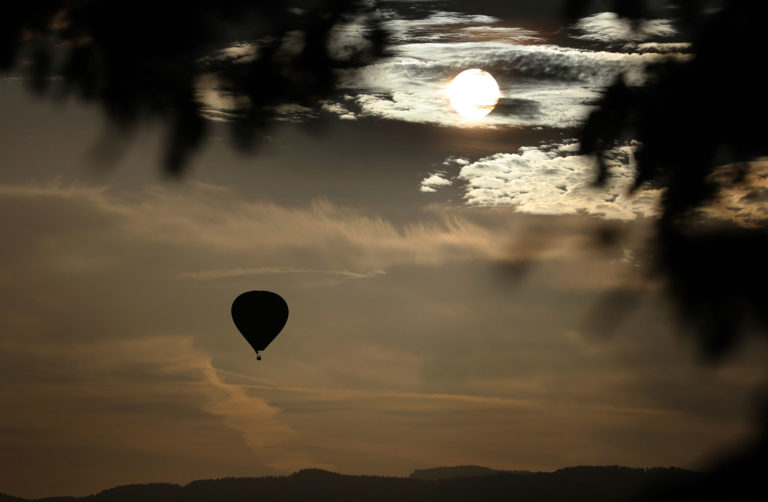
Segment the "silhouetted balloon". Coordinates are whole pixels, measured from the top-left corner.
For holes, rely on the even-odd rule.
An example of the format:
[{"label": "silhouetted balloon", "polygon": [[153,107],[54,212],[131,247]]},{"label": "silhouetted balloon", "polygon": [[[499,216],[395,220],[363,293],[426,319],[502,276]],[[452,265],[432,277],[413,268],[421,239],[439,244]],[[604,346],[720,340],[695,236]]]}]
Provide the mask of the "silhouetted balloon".
[{"label": "silhouetted balloon", "polygon": [[275,293],[267,291],[249,291],[239,295],[234,301],[231,308],[232,318],[237,328],[257,353],[258,358],[260,359],[259,351],[264,350],[280,332],[286,323],[289,313],[287,304],[283,298]]}]

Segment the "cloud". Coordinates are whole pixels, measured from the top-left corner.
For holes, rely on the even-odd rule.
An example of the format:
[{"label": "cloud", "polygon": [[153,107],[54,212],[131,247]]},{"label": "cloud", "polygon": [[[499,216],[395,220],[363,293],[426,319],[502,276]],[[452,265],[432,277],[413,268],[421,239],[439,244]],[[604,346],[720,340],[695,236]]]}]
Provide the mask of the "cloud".
[{"label": "cloud", "polygon": [[454,183],[445,177],[444,173],[435,173],[421,180],[420,191],[425,192],[435,192],[438,188],[452,185]]},{"label": "cloud", "polygon": [[310,119],[316,117],[316,112],[311,108],[297,104],[284,104],[274,107],[273,109],[276,114],[278,120],[287,122],[300,123],[305,122]]},{"label": "cloud", "polygon": [[[321,109],[332,114],[337,115],[339,119],[346,120],[356,120],[357,118],[356,114],[347,109],[342,103],[328,101],[322,104]],[[353,99],[350,97],[345,95],[345,99]]]},{"label": "cloud", "polygon": [[[677,465],[690,465],[700,455],[713,447],[718,440],[744,433],[744,427],[733,422],[734,410],[722,404],[744,395],[740,385],[713,381],[713,375],[692,372],[668,360],[653,369],[659,377],[648,386],[643,386],[644,379],[626,365],[635,352],[630,336],[629,348],[617,340],[611,347],[600,346],[578,334],[554,339],[539,330],[541,344],[534,352],[525,344],[516,345],[523,333],[509,332],[504,346],[487,334],[457,350],[447,345],[445,349],[434,343],[433,351],[441,354],[439,363],[430,357],[413,360],[394,353],[365,362],[381,368],[400,384],[405,376],[415,379],[404,388],[412,390],[414,382],[421,382],[422,391],[400,391],[316,386],[267,388],[257,384],[255,388],[269,396],[280,396],[287,414],[296,419],[291,424],[307,438],[307,448],[328,464],[343,466],[342,471],[358,474],[381,472],[383,460],[393,456],[388,444],[396,443],[398,464],[407,463],[398,474],[407,474],[413,465],[447,462],[489,464],[502,468],[548,469],[552,466],[583,462],[603,464],[616,460],[634,465],[656,465],[662,456]],[[659,349],[658,341],[639,336],[635,342]],[[704,412],[696,407],[707,402],[716,409]],[[654,356],[642,351],[643,361],[651,362]],[[749,381],[759,380],[760,371],[753,371]],[[343,352],[337,361],[346,361],[347,352]],[[708,440],[689,442],[696,437],[704,437]],[[360,459],[351,466],[348,458]],[[368,373],[377,379],[378,370]],[[695,453],[689,444],[697,444]]]},{"label": "cloud", "polygon": [[692,45],[691,43],[681,42],[648,42],[646,43],[629,43],[624,46],[625,49],[643,53],[658,53],[662,54],[667,53],[677,53],[682,54],[687,52],[691,49]]},{"label": "cloud", "polygon": [[[210,121],[227,122],[244,117],[251,104],[250,97],[232,92],[216,72],[206,72],[198,75],[194,83],[195,100],[200,107],[200,113]],[[317,110],[295,103],[284,103],[270,108],[278,121],[298,123],[305,122],[317,116]],[[231,59],[234,64],[247,62],[257,56],[252,44],[240,44],[224,50],[220,57]],[[337,108],[333,110],[340,115],[344,114],[341,109]]]},{"label": "cloud", "polygon": [[[712,201],[701,209],[701,216],[710,219],[734,222],[742,226],[754,228],[764,226],[768,220],[768,159],[761,158],[751,162],[744,166],[726,165],[715,171],[711,177],[721,188]],[[739,169],[747,167],[741,182],[734,182]]]},{"label": "cloud", "polygon": [[545,40],[535,31],[520,27],[486,26],[471,26],[462,28],[462,38],[466,38],[466,34],[469,34],[478,41],[487,40],[497,40],[500,38],[518,43],[538,43]]},{"label": "cloud", "polygon": [[[632,143],[614,149],[609,156],[610,175],[604,186],[594,186],[596,167],[594,157],[575,154],[579,146],[573,140],[560,144],[546,144],[535,147],[521,147],[517,153],[500,153],[471,162],[466,159],[450,157],[443,162],[445,170],[427,174],[420,183],[420,192],[434,193],[447,186],[457,186],[463,191],[465,202],[471,206],[509,206],[520,213],[547,215],[587,214],[610,220],[631,220],[658,216],[662,189],[642,188],[630,193],[634,180],[634,147]],[[725,165],[713,174],[713,180],[723,188],[710,203],[700,209],[701,217],[732,222],[745,227],[757,227],[768,221],[768,160],[759,159],[750,163],[741,183],[733,183],[738,167]]]},{"label": "cloud", "polygon": [[21,493],[50,495],[71,486],[77,486],[74,493],[87,494],[118,484],[145,482],[151,479],[182,483],[201,477],[277,472],[269,465],[303,467],[312,459],[283,446],[295,440],[297,434],[280,416],[281,410],[260,397],[250,394],[246,388],[222,380],[211,363],[211,357],[196,347],[191,336],[169,335],[127,340],[109,340],[75,344],[67,342],[40,344],[0,341],[0,350],[3,412],[0,416],[0,430],[17,430],[12,438],[3,437],[3,448],[18,459],[14,466],[3,461],[3,489],[14,491],[20,480],[12,479],[30,456],[42,471],[55,470],[63,475],[38,477],[34,491],[27,488]]},{"label": "cloud", "polygon": [[195,81],[195,97],[201,108],[201,112],[204,117],[213,121],[229,121],[243,116],[250,102],[248,98],[244,96],[238,96],[226,90],[224,84],[215,73],[208,73],[200,74]]},{"label": "cloud", "polygon": [[215,55],[203,59],[203,63],[209,60],[217,60],[230,62],[234,64],[249,63],[255,61],[259,56],[263,44],[256,42],[238,42],[231,46],[220,50]]},{"label": "cloud", "polygon": [[604,88],[622,74],[630,85],[642,85],[645,81],[645,67],[666,57],[686,58],[690,56],[670,51],[672,46],[663,47],[663,54],[652,52],[650,44],[633,53],[565,47],[548,43],[534,32],[523,28],[492,26],[500,20],[456,13],[435,12],[423,19],[407,19],[396,17],[386,22],[395,33],[394,56],[357,70],[342,72],[342,85],[357,97],[345,100],[350,107],[359,110],[357,115],[457,127],[471,126],[452,110],[445,95],[445,89],[451,78],[465,68],[481,67],[491,72],[499,81],[502,98],[496,110],[479,122],[472,123],[471,127],[576,127],[583,121]]},{"label": "cloud", "polygon": [[[611,175],[605,187],[594,187],[595,171],[595,161],[591,156],[576,155],[577,143],[570,142],[561,144],[552,144],[535,147],[523,147],[515,154],[499,153],[459,167],[459,173],[443,184],[462,183],[465,201],[470,205],[481,206],[511,206],[522,213],[558,215],[582,213],[599,216],[606,219],[625,220],[654,216],[658,213],[660,190],[642,189],[630,196],[629,190],[633,182],[633,147],[629,145],[615,149],[610,159]],[[422,186],[434,176],[422,180]],[[435,187],[439,185],[432,184],[425,186]]]},{"label": "cloud", "polygon": [[[191,329],[201,321],[188,313],[152,309],[153,297],[160,295],[182,303],[202,301],[190,281],[213,282],[238,288],[248,284],[290,284],[316,287],[369,282],[389,281],[392,272],[410,267],[437,269],[444,266],[582,259],[590,255],[595,222],[578,218],[542,219],[541,213],[567,215],[583,212],[582,206],[605,204],[629,219],[621,197],[611,203],[599,199],[599,191],[589,192],[590,167],[585,159],[573,158],[572,146],[525,149],[516,155],[502,154],[474,162],[464,158],[449,157],[426,180],[437,190],[462,189],[472,206],[439,204],[425,207],[409,219],[396,223],[360,210],[320,200],[300,206],[288,206],[250,199],[228,187],[189,181],[184,187],[152,186],[137,190],[110,190],[100,186],[48,184],[42,185],[0,185],[0,206],[7,218],[0,218],[0,227],[8,232],[22,224],[25,239],[10,241],[0,251],[0,287],[15,292],[0,313],[19,338],[46,332],[35,328],[44,318],[25,319],[20,313],[43,309],[52,321],[72,325],[72,337],[96,337],[111,334],[126,305],[120,299],[129,294],[137,309],[150,308],[152,317],[123,320],[115,336],[137,332],[146,320],[157,324],[157,331],[174,330],[176,321]],[[472,191],[487,163],[503,173],[494,191],[486,191],[483,200]],[[96,304],[86,316],[74,316],[56,297]],[[513,188],[515,178],[520,187],[527,182],[530,194],[520,193],[517,205],[505,206],[503,200]],[[560,183],[568,183],[569,197],[561,197]],[[74,298],[71,284],[81,284]],[[561,211],[540,211],[552,205]],[[555,194],[550,202],[543,196]],[[501,182],[506,175],[509,187]],[[643,209],[642,197],[636,204]]]},{"label": "cloud", "polygon": [[[3,185],[0,189],[0,230],[12,236],[0,250],[0,333],[0,438],[3,442],[0,482],[17,494],[88,493],[111,485],[159,480],[183,483],[194,477],[269,474],[315,465],[350,473],[407,474],[412,468],[445,462],[483,464],[503,468],[554,468],[575,463],[681,464],[744,429],[737,404],[754,380],[750,372],[738,385],[714,387],[725,397],[716,413],[700,407],[713,388],[700,387],[677,399],[676,389],[657,399],[653,393],[680,375],[679,359],[663,357],[675,340],[659,317],[660,306],[642,309],[612,341],[590,339],[589,331],[576,332],[587,305],[610,285],[646,290],[635,277],[626,278],[625,250],[606,251],[589,246],[602,221],[575,216],[527,216],[510,207],[438,207],[413,216],[411,222],[399,224],[326,201],[287,207],[247,198],[234,189],[192,182],[127,191],[80,185]],[[258,364],[228,318],[231,300],[244,289],[278,290],[292,306],[289,323]],[[470,159],[451,157],[437,168],[446,175],[476,165]],[[41,469],[62,474],[45,485],[27,481]],[[650,364],[660,381],[641,385]],[[625,233],[621,236],[627,250],[638,248]],[[567,147],[551,147],[557,155],[573,154]],[[665,440],[682,433],[684,446]],[[615,445],[623,437],[630,456]],[[511,280],[517,266],[529,268]],[[637,331],[653,326],[652,334]]]},{"label": "cloud", "polygon": [[[43,186],[7,185],[0,188],[0,197],[9,202],[15,200],[23,204],[61,205],[85,210],[113,221],[114,228],[143,242],[163,243],[239,255],[251,262],[261,262],[261,267],[243,266],[243,271],[267,267],[287,267],[291,269],[308,269],[294,264],[311,249],[317,266],[309,270],[373,271],[400,264],[438,265],[449,261],[492,257],[505,254],[504,246],[497,242],[493,231],[458,215],[434,214],[431,222],[417,221],[400,227],[381,218],[364,216],[352,210],[321,200],[295,208],[241,198],[229,188],[192,182],[188,190],[180,191],[162,187],[152,187],[139,194],[119,193],[96,187],[74,186]],[[66,244],[64,237],[53,260],[64,260],[75,243]]]},{"label": "cloud", "polygon": [[179,278],[186,278],[202,280],[209,280],[236,277],[265,275],[278,274],[293,274],[326,275],[337,276],[344,279],[366,279],[376,277],[386,273],[381,270],[375,270],[359,273],[346,270],[323,270],[303,269],[287,267],[264,267],[262,268],[252,268],[246,269],[242,268],[209,270],[194,272],[186,272],[179,274]]},{"label": "cloud", "polygon": [[[491,16],[432,10],[421,17],[407,17],[391,9],[383,9],[383,25],[391,35],[391,56],[359,69],[340,71],[341,84],[348,94],[334,101],[321,104],[321,110],[347,121],[366,116],[454,127],[576,127],[584,120],[604,87],[622,73],[631,85],[642,85],[645,80],[644,67],[665,57],[686,58],[687,45],[683,44],[638,43],[652,37],[666,36],[672,29],[668,21],[647,21],[634,36],[625,21],[610,13],[603,13],[583,20],[577,25],[587,38],[598,40],[618,40],[632,44],[620,52],[566,47],[547,43],[546,38],[534,30],[518,26],[499,26],[501,20]],[[469,124],[450,108],[444,90],[450,79],[462,70],[479,66],[489,71],[501,82],[502,99],[497,109],[482,121]],[[227,122],[241,115],[248,106],[248,99],[227,92],[213,74],[205,74],[197,81],[197,98],[207,119]],[[335,29],[331,50],[341,53],[357,48],[366,26],[354,21]],[[316,117],[316,111],[296,105],[273,110],[281,121],[302,122]],[[258,45],[242,43],[223,50],[215,56],[236,62],[254,57]]]},{"label": "cloud", "polygon": [[[415,41],[426,41],[439,39],[444,36],[443,28],[457,26],[486,25],[497,23],[500,19],[486,15],[474,15],[457,12],[441,11],[433,11],[423,18],[408,19],[401,17],[394,10],[384,10],[385,19],[384,26],[395,43],[411,43]],[[525,36],[530,36],[533,32],[522,29],[519,33]]]},{"label": "cloud", "polygon": [[624,42],[641,42],[653,38],[664,38],[674,36],[677,32],[669,19],[639,20],[636,25],[629,19],[621,17],[612,12],[603,12],[578,20],[573,27],[581,33],[573,38],[607,43]]},{"label": "cloud", "polygon": [[327,46],[330,56],[338,60],[347,60],[358,54],[363,50],[372,48],[371,42],[368,37],[370,29],[368,21],[371,21],[366,16],[360,15],[353,18],[342,24],[336,24],[329,34],[329,38],[327,42]]}]

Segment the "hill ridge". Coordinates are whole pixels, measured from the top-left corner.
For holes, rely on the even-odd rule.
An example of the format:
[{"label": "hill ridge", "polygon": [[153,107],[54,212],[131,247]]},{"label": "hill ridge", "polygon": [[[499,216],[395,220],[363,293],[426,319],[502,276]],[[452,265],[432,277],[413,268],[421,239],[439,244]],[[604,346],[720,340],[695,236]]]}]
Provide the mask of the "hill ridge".
[{"label": "hill ridge", "polygon": [[[27,499],[0,494],[0,502],[22,502],[33,500],[41,502],[248,502],[255,500],[262,502],[305,502],[309,500],[321,502],[392,502],[434,502],[483,500],[485,502],[508,501],[512,493],[517,502],[621,502],[634,500],[639,490],[664,483],[685,483],[702,474],[679,468],[636,468],[616,466],[573,466],[550,472],[505,471],[479,466],[466,465],[416,470],[408,477],[342,474],[316,468],[303,469],[284,476],[248,477],[234,477],[195,480],[183,485],[171,483],[154,483],[121,485],[82,497],[50,497],[43,499]],[[429,479],[431,475],[450,476]]]}]

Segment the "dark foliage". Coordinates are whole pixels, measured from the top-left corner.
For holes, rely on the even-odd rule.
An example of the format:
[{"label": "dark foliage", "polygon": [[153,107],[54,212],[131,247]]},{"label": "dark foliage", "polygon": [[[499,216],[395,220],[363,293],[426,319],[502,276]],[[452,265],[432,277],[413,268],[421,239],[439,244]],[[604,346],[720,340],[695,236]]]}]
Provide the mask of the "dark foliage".
[{"label": "dark foliage", "polygon": [[[616,144],[630,137],[640,142],[634,188],[647,185],[664,188],[662,212],[652,246],[654,272],[668,282],[670,294],[690,332],[696,336],[703,353],[715,361],[722,359],[748,334],[768,337],[768,309],[765,304],[768,281],[768,215],[756,214],[738,221],[708,217],[703,212],[726,190],[741,190],[745,199],[763,197],[762,189],[751,185],[750,161],[768,154],[765,120],[768,104],[762,73],[767,3],[748,0],[709,2],[701,0],[662,2],[693,42],[691,59],[682,61],[669,60],[649,68],[650,84],[644,87],[629,87],[621,78],[609,88],[581,131],[581,152],[598,157],[598,185],[609,176],[603,156]],[[768,490],[763,480],[768,469],[768,413],[759,416],[760,437],[716,463],[707,479],[696,479],[655,493],[651,500],[734,501],[768,500]],[[615,11],[636,21],[652,12],[653,3],[642,0],[616,0]],[[569,0],[567,15],[577,17],[590,2],[584,0]]]},{"label": "dark foliage", "polygon": [[[73,95],[99,104],[124,136],[148,119],[162,121],[168,132],[164,164],[169,173],[180,174],[189,156],[206,138],[207,129],[196,94],[196,82],[202,74],[216,74],[222,92],[249,100],[241,113],[231,117],[233,138],[239,147],[250,148],[263,131],[275,123],[277,105],[287,104],[314,105],[335,90],[337,68],[359,65],[381,53],[385,38],[372,11],[358,0],[288,0],[282,1],[212,0],[5,0],[0,3],[0,72],[22,67],[34,92],[61,97]],[[366,40],[339,57],[329,50],[328,42],[335,27],[350,20],[359,15],[367,26]],[[223,58],[217,51],[248,41],[258,47],[248,58]]]},{"label": "dark foliage", "polygon": [[[761,78],[762,52],[766,45],[762,26],[768,12],[768,3],[745,0],[722,2],[720,10],[708,9],[710,2],[680,2],[680,7],[666,13],[676,14],[693,42],[691,59],[682,61],[671,59],[648,68],[650,84],[640,87],[628,87],[621,78],[605,92],[603,98],[582,129],[580,140],[582,153],[596,155],[599,164],[597,180],[601,184],[610,175],[603,156],[618,143],[630,138],[639,140],[635,188],[645,185],[665,188],[654,251],[656,271],[669,280],[673,299],[678,302],[681,312],[694,327],[705,353],[714,358],[727,354],[752,323],[761,326],[757,333],[768,334],[768,311],[763,304],[765,286],[768,282],[768,269],[763,259],[768,248],[768,215],[753,215],[741,224],[702,217],[702,211],[726,189],[737,189],[749,194],[749,161],[768,154],[767,127],[760,121],[768,115],[768,101]],[[642,0],[624,0],[616,2],[616,11],[637,18],[650,10]],[[588,2],[572,0],[568,3],[570,15],[577,15]]]}]

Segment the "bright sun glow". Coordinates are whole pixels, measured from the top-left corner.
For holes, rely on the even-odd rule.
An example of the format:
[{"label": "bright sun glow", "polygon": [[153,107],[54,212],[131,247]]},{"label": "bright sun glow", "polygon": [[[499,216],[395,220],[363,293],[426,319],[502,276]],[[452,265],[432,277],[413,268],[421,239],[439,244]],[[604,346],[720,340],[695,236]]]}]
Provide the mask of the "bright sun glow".
[{"label": "bright sun glow", "polygon": [[478,120],[492,111],[500,98],[500,91],[497,82],[491,74],[481,69],[469,69],[458,74],[446,88],[446,93],[451,105],[462,117],[472,120]]}]

